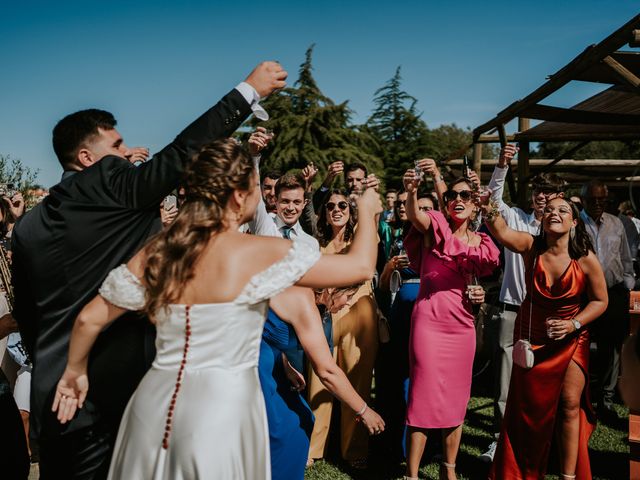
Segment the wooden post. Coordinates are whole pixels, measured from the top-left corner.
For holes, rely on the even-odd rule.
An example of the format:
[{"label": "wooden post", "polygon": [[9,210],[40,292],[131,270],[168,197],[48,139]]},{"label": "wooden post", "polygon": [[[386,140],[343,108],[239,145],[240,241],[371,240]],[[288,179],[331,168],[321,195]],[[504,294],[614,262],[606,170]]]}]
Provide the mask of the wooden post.
[{"label": "wooden post", "polygon": [[472,168],[481,180],[481,171],[482,149],[482,144],[478,143],[474,143],[473,148],[473,160]]},{"label": "wooden post", "polygon": [[[529,204],[528,182],[529,174],[530,145],[529,142],[520,142],[519,147],[517,166],[518,180],[518,184],[517,193],[518,197],[517,202],[520,208],[524,210],[528,210]],[[522,132],[530,128],[530,120],[527,118],[518,118],[518,131]]]},{"label": "wooden post", "polygon": [[[636,411],[630,410],[629,415],[629,432],[628,437],[630,450],[629,467],[630,480],[640,480],[640,412]],[[636,291],[632,291],[630,297],[630,334],[637,333],[640,322],[640,310],[636,310],[635,307],[640,299],[640,292]]]}]

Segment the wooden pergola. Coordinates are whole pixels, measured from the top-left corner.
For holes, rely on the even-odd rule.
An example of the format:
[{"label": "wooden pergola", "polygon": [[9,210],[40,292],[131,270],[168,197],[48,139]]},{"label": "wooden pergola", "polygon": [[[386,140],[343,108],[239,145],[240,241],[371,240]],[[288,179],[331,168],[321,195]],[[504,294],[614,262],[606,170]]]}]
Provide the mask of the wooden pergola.
[{"label": "wooden pergola", "polygon": [[[593,140],[640,140],[640,50],[640,16],[639,14],[599,43],[588,47],[564,67],[554,74],[541,86],[522,99],[514,102],[491,119],[473,130],[473,167],[480,175],[481,167],[481,147],[483,143],[499,143],[503,145],[510,141],[518,142],[520,147],[517,163],[517,181],[510,170],[507,179],[511,197],[518,200],[520,206],[527,207],[527,187],[531,178],[530,143],[537,142],[570,141],[579,143],[556,158],[547,160],[535,173],[549,170],[563,163],[580,148]],[[610,87],[570,108],[563,108],[539,103],[572,81],[579,81],[610,85]],[[518,131],[510,135],[506,133],[505,125],[518,118]],[[543,122],[531,127],[531,120],[538,120]]]}]

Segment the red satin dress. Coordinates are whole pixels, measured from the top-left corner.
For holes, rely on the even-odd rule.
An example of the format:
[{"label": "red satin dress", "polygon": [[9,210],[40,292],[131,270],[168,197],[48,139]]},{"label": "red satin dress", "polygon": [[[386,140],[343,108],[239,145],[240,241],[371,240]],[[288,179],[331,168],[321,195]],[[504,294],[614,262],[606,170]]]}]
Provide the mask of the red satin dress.
[{"label": "red satin dress", "polygon": [[588,451],[588,442],[597,422],[588,394],[589,333],[584,328],[558,341],[547,338],[545,321],[547,317],[553,316],[565,319],[573,318],[587,302],[586,291],[586,277],[577,260],[572,260],[567,269],[554,285],[550,285],[542,258],[538,256],[532,276],[530,267],[526,272],[527,295],[520,309],[514,332],[514,341],[528,337],[530,305],[531,309],[531,338],[535,359],[533,368],[526,370],[514,364],[505,414],[497,449],[489,475],[489,479],[544,479],[547,470],[549,454],[557,425],[557,413],[564,377],[570,362],[575,361],[585,375],[586,384],[582,394],[579,417],[580,427],[579,449],[576,472],[576,480],[592,479]]}]

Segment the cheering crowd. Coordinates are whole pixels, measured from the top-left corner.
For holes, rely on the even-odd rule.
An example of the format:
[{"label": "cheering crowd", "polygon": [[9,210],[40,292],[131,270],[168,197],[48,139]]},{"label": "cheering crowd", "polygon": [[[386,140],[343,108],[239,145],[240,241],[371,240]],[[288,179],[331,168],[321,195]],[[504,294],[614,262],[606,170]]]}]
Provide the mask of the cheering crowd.
[{"label": "cheering crowd", "polygon": [[[620,369],[620,350],[628,331],[629,290],[635,287],[633,258],[638,254],[640,231],[626,210],[618,217],[607,213],[608,186],[595,180],[584,185],[580,198],[565,197],[566,183],[555,174],[540,174],[532,180],[531,214],[503,201],[504,180],[518,147],[505,145],[486,188],[472,170],[447,182],[433,159],[421,159],[404,174],[402,191],[387,189],[382,208],[380,180],[361,163],[332,162],[321,180],[314,164],[299,171],[277,172],[261,168],[262,154],[278,137],[260,126],[242,143],[230,137],[249,115],[269,119],[259,101],[285,86],[287,74],[277,62],[263,62],[219,102],[183,130],[172,143],[150,158],[146,149],[126,147],[111,113],[90,108],[65,116],[53,129],[53,147],[65,174],[40,204],[26,213],[15,211],[16,199],[0,203],[1,222],[12,269],[1,333],[22,352],[20,372],[31,375],[1,396],[4,438],[12,451],[11,478],[27,478],[30,452],[24,424],[38,450],[41,479],[114,479],[302,479],[306,468],[329,455],[330,431],[336,432],[341,457],[354,471],[368,469],[373,445],[389,463],[406,462],[406,479],[417,479],[429,432],[440,429],[442,440],[440,478],[453,480],[471,388],[476,339],[475,315],[485,299],[484,278],[501,276],[495,368],[495,440],[484,455],[491,479],[544,478],[552,448],[557,449],[559,475],[565,480],[592,478],[587,444],[597,420],[616,417],[613,402]],[[598,378],[596,410],[590,396],[590,371]],[[597,365],[589,367],[591,335],[597,344]]]}]

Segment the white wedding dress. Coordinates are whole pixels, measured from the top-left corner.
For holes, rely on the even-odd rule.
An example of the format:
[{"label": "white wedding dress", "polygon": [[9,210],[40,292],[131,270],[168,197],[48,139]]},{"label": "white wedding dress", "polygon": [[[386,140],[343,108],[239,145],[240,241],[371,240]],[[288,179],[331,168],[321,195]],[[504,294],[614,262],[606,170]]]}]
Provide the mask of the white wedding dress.
[{"label": "white wedding dress", "polygon": [[[321,254],[300,242],[294,242],[286,257],[254,277],[233,302],[215,304],[173,305],[157,315],[156,359],[129,402],[121,421],[108,479],[123,480],[270,479],[269,440],[266,413],[257,370],[261,337],[269,298],[294,284],[318,259]],[[113,304],[132,310],[140,309],[144,303],[144,288],[123,264],[110,273],[100,290],[101,295]]]}]

